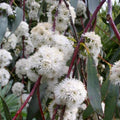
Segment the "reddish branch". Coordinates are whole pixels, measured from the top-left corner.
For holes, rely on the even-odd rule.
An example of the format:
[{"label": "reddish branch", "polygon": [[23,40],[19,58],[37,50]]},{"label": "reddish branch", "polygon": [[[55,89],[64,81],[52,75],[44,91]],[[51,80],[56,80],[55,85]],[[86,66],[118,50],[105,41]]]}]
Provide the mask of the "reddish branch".
[{"label": "reddish branch", "polygon": [[11,0],[10,2],[10,6],[12,6],[12,5],[14,1],[15,0]]},{"label": "reddish branch", "polygon": [[56,25],[56,18],[58,15],[59,10],[58,10],[60,5],[62,2],[62,0],[59,0],[58,6],[57,7],[56,12],[54,16],[53,27],[52,26],[53,31],[55,31]]},{"label": "reddish branch", "polygon": [[[75,48],[72,60],[70,65],[69,68],[67,76],[68,78],[70,74],[73,66],[74,64],[74,62],[77,56],[79,49],[80,43],[83,42],[83,37],[81,37],[78,43],[76,48]],[[94,12],[86,27],[84,31],[84,33],[88,31],[89,27],[90,27],[92,22],[96,16],[102,6],[106,0],[102,0]]]},{"label": "reddish branch", "polygon": [[120,34],[112,18],[112,5],[111,0],[108,0],[108,10],[107,19],[109,22],[109,23],[111,26],[115,34],[119,41],[120,41]]},{"label": "reddish branch", "polygon": [[31,92],[24,103],[21,107],[17,112],[13,119],[11,120],[16,120],[16,119],[20,113],[21,113],[23,109],[26,105],[31,97],[34,93],[35,91],[39,86],[40,81],[42,77],[43,76],[39,76],[39,77],[34,86]]},{"label": "reddish branch", "polygon": [[[39,87],[37,89],[37,94],[38,100],[40,111],[42,118],[42,120],[45,120],[44,114],[42,108],[41,104],[40,95]],[[40,80],[39,82],[39,86],[40,86]]]}]

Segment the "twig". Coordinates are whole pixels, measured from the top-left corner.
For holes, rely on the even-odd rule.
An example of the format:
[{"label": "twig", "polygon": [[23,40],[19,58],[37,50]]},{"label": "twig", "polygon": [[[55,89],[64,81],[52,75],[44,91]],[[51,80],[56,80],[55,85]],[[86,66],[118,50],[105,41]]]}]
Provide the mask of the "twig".
[{"label": "twig", "polygon": [[[83,42],[83,38],[82,35],[78,43],[76,48],[75,48],[74,52],[71,63],[69,67],[68,73],[66,77],[69,77],[70,74],[73,66],[74,64],[74,62],[77,56],[79,49],[80,43]],[[98,12],[106,0],[102,0],[94,12],[86,27],[84,31],[84,33],[88,31],[89,27],[90,27],[93,20],[96,16]]]},{"label": "twig", "polygon": [[59,0],[59,1],[56,11],[54,18],[53,25],[52,29],[54,33],[56,26],[56,18],[58,15],[58,11],[59,7],[62,2],[62,0]]},{"label": "twig", "polygon": [[30,98],[34,93],[36,89],[39,85],[40,81],[42,77],[41,75],[40,75],[33,88],[31,92],[24,103],[21,107],[17,112],[15,116],[14,116],[12,120],[16,120],[16,119],[21,112],[28,102]]},{"label": "twig", "polygon": [[107,17],[107,21],[109,21],[109,23],[111,26],[115,34],[119,41],[120,41],[120,34],[112,18],[112,5],[111,0],[108,0],[108,10]]},{"label": "twig", "polygon": [[14,1],[15,0],[11,0],[10,2],[10,6],[12,6],[12,5]]},{"label": "twig", "polygon": [[[37,94],[39,105],[40,111],[42,118],[42,120],[45,120],[44,114],[42,108],[41,104],[40,95],[39,87],[37,89]],[[40,86],[40,80],[39,82],[39,86]]]},{"label": "twig", "polygon": [[76,29],[72,19],[72,16],[69,8],[69,4],[65,1],[67,0],[63,0],[66,6],[66,7],[69,11],[70,17],[70,21],[74,34],[76,40],[78,43],[78,37]]},{"label": "twig", "polygon": [[55,117],[60,106],[58,105],[57,105],[54,111],[54,113],[52,117],[52,120],[55,120]]}]

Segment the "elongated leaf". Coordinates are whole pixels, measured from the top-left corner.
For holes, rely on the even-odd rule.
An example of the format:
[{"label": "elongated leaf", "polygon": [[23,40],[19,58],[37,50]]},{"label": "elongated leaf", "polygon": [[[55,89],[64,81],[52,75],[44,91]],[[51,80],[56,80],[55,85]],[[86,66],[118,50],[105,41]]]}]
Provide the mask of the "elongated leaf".
[{"label": "elongated leaf", "polygon": [[88,106],[84,112],[83,113],[83,118],[84,120],[88,118],[94,111],[91,105],[88,105]]},{"label": "elongated leaf", "polygon": [[77,7],[78,0],[70,0],[71,5],[75,8],[76,11]]},{"label": "elongated leaf", "polygon": [[[40,114],[39,110],[40,112],[39,107],[38,100],[36,92],[35,92],[33,96],[31,101],[30,102],[28,110],[27,120],[31,120],[35,117],[36,117],[39,112],[39,118],[41,118]],[[41,103],[44,97],[46,88],[46,84],[42,84],[40,87],[40,93]]]},{"label": "elongated leaf", "polygon": [[101,99],[100,87],[99,82],[97,75],[97,70],[93,59],[89,54],[87,64],[87,87],[88,95],[90,102],[90,103],[92,106],[94,110],[95,111],[99,114],[103,115],[102,114]]},{"label": "elongated leaf", "polygon": [[120,22],[120,14],[115,18],[114,23],[115,21],[115,25],[118,25]]},{"label": "elongated leaf", "polygon": [[16,16],[14,22],[13,20],[11,24],[11,21],[9,25],[9,29],[11,32],[11,34],[15,32],[15,31],[19,25],[23,18],[23,10],[21,8],[17,7],[16,6],[15,12],[16,10]]},{"label": "elongated leaf", "polygon": [[4,111],[5,116],[7,120],[12,120],[11,115],[10,113],[7,105],[3,98],[0,96],[2,103]]},{"label": "elongated leaf", "polygon": [[119,93],[119,87],[114,85],[110,83],[109,90],[108,88],[108,92],[105,102],[105,113],[104,120],[112,120],[115,110],[117,102],[117,100]]},{"label": "elongated leaf", "polygon": [[1,43],[6,32],[6,30],[8,26],[8,20],[7,16],[5,16],[1,15],[0,18],[0,43]]},{"label": "elongated leaf", "polygon": [[93,13],[99,4],[99,0],[88,0],[88,6],[89,10],[93,15]]}]

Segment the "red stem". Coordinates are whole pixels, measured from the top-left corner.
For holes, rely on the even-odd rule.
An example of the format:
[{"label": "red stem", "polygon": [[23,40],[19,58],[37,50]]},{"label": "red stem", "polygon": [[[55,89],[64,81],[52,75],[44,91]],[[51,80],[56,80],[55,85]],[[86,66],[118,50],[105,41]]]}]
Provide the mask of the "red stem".
[{"label": "red stem", "polygon": [[22,48],[23,46],[22,50],[23,48],[22,58],[25,58],[25,53],[24,55],[25,49],[25,43],[24,45],[25,36],[23,36],[22,39]]},{"label": "red stem", "polygon": [[112,5],[111,0],[108,0],[108,10],[107,19],[109,22],[109,23],[111,26],[115,34],[119,41],[120,41],[120,34],[112,18]]},{"label": "red stem", "polygon": [[52,117],[52,120],[55,120],[55,117],[60,106],[58,105],[57,105],[54,111],[54,113]]},{"label": "red stem", "polygon": [[56,26],[56,18],[58,15],[58,9],[62,1],[63,0],[59,0],[59,1],[56,11],[54,18],[53,25],[53,26],[52,28],[54,33]]},{"label": "red stem", "polygon": [[[80,43],[83,42],[83,38],[81,37],[78,43],[76,48],[75,48],[72,60],[70,65],[69,68],[67,76],[68,78],[70,74],[73,66],[74,64],[74,62],[77,56],[79,49]],[[86,27],[84,31],[84,33],[88,31],[89,27],[90,27],[93,20],[96,16],[98,12],[106,0],[102,0],[94,12]]]},{"label": "red stem", "polygon": [[23,22],[25,19],[25,1],[27,0],[24,0],[23,3]]},{"label": "red stem", "polygon": [[[37,89],[37,94],[39,105],[40,111],[42,118],[42,120],[45,120],[44,114],[42,108],[41,104],[40,95],[39,87]],[[40,80],[39,82],[39,86],[40,86]]]},{"label": "red stem", "polygon": [[73,22],[71,13],[69,8],[69,4],[65,1],[67,0],[63,0],[66,6],[66,7],[69,11],[70,17],[70,21],[74,34],[76,40],[78,43],[78,38],[75,26]]},{"label": "red stem", "polygon": [[11,0],[10,2],[10,6],[12,6],[12,5],[14,1],[15,0]]},{"label": "red stem", "polygon": [[16,120],[16,119],[21,112],[28,102],[30,98],[34,93],[37,87],[39,87],[40,79],[41,81],[42,76],[40,75],[33,88],[31,92],[24,103],[21,107],[17,112],[13,119],[11,120]]}]

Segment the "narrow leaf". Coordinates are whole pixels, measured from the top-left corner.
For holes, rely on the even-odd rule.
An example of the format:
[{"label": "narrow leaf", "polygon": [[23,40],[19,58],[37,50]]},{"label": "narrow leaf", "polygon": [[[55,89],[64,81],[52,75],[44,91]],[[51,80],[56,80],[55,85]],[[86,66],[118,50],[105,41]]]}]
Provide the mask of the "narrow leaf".
[{"label": "narrow leaf", "polygon": [[[37,99],[36,91],[33,96],[31,101],[30,102],[28,110],[27,119],[27,120],[31,120],[35,117],[36,117],[39,112],[39,116],[41,119],[41,115],[39,111],[40,111],[39,108],[38,97]],[[46,89],[46,84],[42,84],[41,86],[40,84],[40,95],[41,103],[44,98],[45,93]]]},{"label": "narrow leaf", "polygon": [[75,8],[76,11],[77,7],[78,0],[70,0],[71,5]]},{"label": "narrow leaf", "polygon": [[89,11],[93,14],[95,10],[99,4],[99,0],[88,0],[88,5]]},{"label": "narrow leaf", "polygon": [[99,82],[97,75],[97,70],[93,59],[89,54],[87,64],[87,87],[88,95],[90,102],[91,106],[93,107],[94,111],[98,112],[97,113],[102,115],[101,99],[100,87]]},{"label": "narrow leaf", "polygon": [[120,14],[115,18],[114,23],[115,21],[115,25],[118,25],[120,22]]},{"label": "narrow leaf", "polygon": [[88,118],[94,111],[91,105],[88,105],[88,106],[84,112],[83,113],[83,118],[84,120]]},{"label": "narrow leaf", "polygon": [[110,83],[110,85],[108,89],[108,93],[105,101],[105,109],[104,120],[112,120],[116,107],[118,95],[119,95],[119,87],[114,85]]},{"label": "narrow leaf", "polygon": [[0,43],[1,43],[6,32],[8,25],[8,20],[7,16],[5,16],[1,15],[0,18]]},{"label": "narrow leaf", "polygon": [[10,113],[7,105],[3,98],[0,96],[2,103],[4,111],[5,116],[7,120],[12,120],[11,115]]},{"label": "narrow leaf", "polygon": [[14,22],[13,20],[11,24],[11,21],[9,25],[9,29],[11,32],[11,34],[15,32],[15,31],[19,25],[23,18],[23,10],[21,8],[17,7],[16,6],[15,12],[16,10],[16,16]]}]

